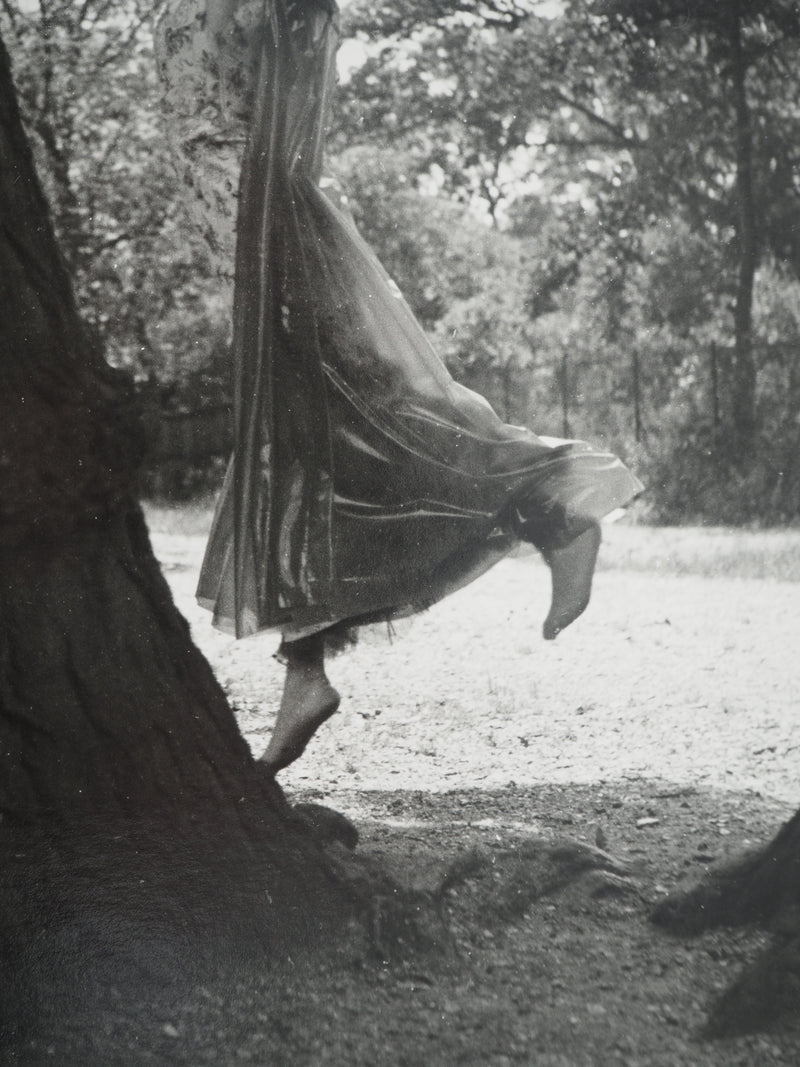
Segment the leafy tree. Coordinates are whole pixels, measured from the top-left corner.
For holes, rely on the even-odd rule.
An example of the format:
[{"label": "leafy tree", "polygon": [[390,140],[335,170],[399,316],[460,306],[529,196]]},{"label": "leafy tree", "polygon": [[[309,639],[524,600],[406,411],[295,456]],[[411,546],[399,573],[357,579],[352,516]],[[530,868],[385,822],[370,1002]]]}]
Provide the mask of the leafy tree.
[{"label": "leafy tree", "polygon": [[515,241],[498,242],[483,262],[473,260],[474,271],[471,289],[453,300],[433,331],[434,344],[456,376],[466,380],[489,400],[504,420],[517,423],[528,422],[535,358],[532,324],[526,304],[530,284],[524,254]]},{"label": "leafy tree", "polygon": [[63,252],[74,278],[79,306],[100,337],[113,364],[130,369],[138,378],[178,384],[198,368],[217,361],[216,379],[224,377],[219,365],[227,337],[230,293],[216,276],[205,250],[185,214],[180,187],[160,119],[160,94],[152,53],[151,26],[163,0],[37,0],[23,11],[6,1],[0,9],[0,24],[12,54],[24,121],[31,138]]},{"label": "leafy tree", "polygon": [[[550,364],[552,383],[567,401],[564,382],[580,383],[585,415],[594,406],[616,438],[626,422],[653,467],[655,486],[668,485],[673,501],[662,513],[678,518],[679,484],[669,474],[669,453],[647,433],[657,425],[698,476],[684,483],[684,508],[713,514],[723,498],[707,492],[709,484],[748,480],[751,517],[795,514],[796,498],[783,462],[771,477],[776,451],[763,416],[773,392],[774,345],[763,332],[756,287],[797,279],[795,149],[798,139],[798,17],[795,6],[780,0],[690,5],[677,0],[644,5],[615,0],[565,4],[559,17],[542,18],[533,4],[472,6],[444,2],[425,9],[409,0],[378,14],[377,30],[360,4],[353,5],[352,26],[365,43],[368,59],[345,86],[347,127],[402,147],[418,180],[470,205],[481,204],[492,222],[528,240],[535,268],[527,308],[536,319],[537,365]],[[794,443],[797,435],[789,414],[797,395],[784,397],[779,423]]]},{"label": "leafy tree", "polygon": [[[414,4],[401,24],[411,39],[397,35],[382,43],[347,83],[344,129],[401,144],[410,161],[405,170],[419,182],[474,208],[481,205],[494,229],[514,235],[527,263],[510,285],[494,286],[487,275],[483,305],[478,301],[458,332],[460,376],[497,400],[498,385],[516,363],[514,395],[536,397],[514,414],[552,432],[589,432],[619,442],[626,438],[620,427],[618,385],[609,393],[609,378],[620,378],[618,369],[602,367],[596,336],[590,336],[591,321],[576,329],[575,312],[583,303],[572,291],[588,260],[604,274],[621,273],[638,260],[642,219],[640,200],[629,195],[632,178],[631,151],[638,144],[625,107],[613,97],[620,45],[601,44],[590,21],[538,18],[534,5],[517,5],[513,14],[484,8],[467,14],[456,4],[437,6],[425,23]],[[590,418],[594,396],[601,397],[606,420]],[[353,26],[363,33],[369,19],[356,4]],[[596,101],[601,90],[612,102],[602,110]],[[447,320],[467,309],[451,306]],[[622,288],[617,277],[604,291]],[[539,351],[530,359],[533,337]],[[498,341],[486,344],[494,328]],[[444,336],[443,351],[454,351]],[[492,317],[492,293],[498,300]]]},{"label": "leafy tree", "polygon": [[740,460],[752,454],[756,430],[757,363],[753,335],[753,294],[758,267],[768,253],[797,269],[796,247],[785,235],[786,214],[796,216],[799,205],[791,171],[800,115],[788,83],[796,85],[797,58],[800,51],[800,16],[796,4],[783,0],[736,0],[727,4],[665,0],[643,6],[624,0],[603,0],[597,8],[610,18],[609,25],[626,39],[631,83],[660,105],[650,120],[647,139],[651,160],[676,183],[678,196],[693,213],[695,227],[713,228],[731,256],[734,348],[731,389],[733,438]]},{"label": "leafy tree", "polygon": [[[500,409],[543,430],[603,438],[644,464],[655,515],[673,520],[704,513],[721,519],[784,518],[800,510],[791,457],[800,445],[792,413],[798,402],[789,317],[765,314],[780,294],[787,309],[798,277],[796,164],[798,79],[795,12],[782,0],[686,6],[677,0],[639,6],[618,0],[565,4],[559,17],[542,18],[535,3],[509,1],[365,4],[357,0],[344,9],[346,30],[360,40],[367,58],[341,86],[334,133],[340,173],[358,222],[459,377],[489,395]],[[104,340],[112,361],[151,381],[162,403],[182,411],[225,402],[229,292],[216,276],[184,212],[158,115],[158,101],[144,0],[45,0],[28,15],[6,2],[0,12],[13,47],[26,115],[68,258],[75,269],[79,302]],[[724,11],[737,13],[750,139],[751,229],[742,230],[741,139],[731,23]],[[738,517],[722,489],[733,478],[748,490],[737,493]],[[490,314],[493,292],[503,314]],[[513,378],[514,408],[505,404]]]},{"label": "leafy tree", "polygon": [[433,344],[456,375],[483,393],[506,418],[519,421],[525,420],[530,389],[530,316],[526,307],[532,266],[519,239],[490,228],[470,215],[462,206],[443,195],[422,195],[414,178],[414,163],[401,153],[358,147],[340,152],[335,161],[336,174],[347,193],[347,202],[358,226],[432,338]]},{"label": "leafy tree", "polygon": [[525,5],[509,5],[502,11],[489,4],[483,6],[451,4],[431,5],[423,16],[421,4],[400,3],[394,18],[375,18],[365,5],[357,3],[348,12],[347,26],[354,35],[380,35],[380,45],[367,46],[367,60],[352,73],[341,93],[343,104],[336,126],[351,137],[357,131],[373,143],[405,146],[415,161],[417,174],[426,174],[447,193],[463,202],[481,205],[496,226],[501,224],[509,200],[545,159],[535,159],[535,149],[541,146],[541,130],[534,127],[563,96],[563,69],[554,80],[554,32],[550,21],[536,18]]}]

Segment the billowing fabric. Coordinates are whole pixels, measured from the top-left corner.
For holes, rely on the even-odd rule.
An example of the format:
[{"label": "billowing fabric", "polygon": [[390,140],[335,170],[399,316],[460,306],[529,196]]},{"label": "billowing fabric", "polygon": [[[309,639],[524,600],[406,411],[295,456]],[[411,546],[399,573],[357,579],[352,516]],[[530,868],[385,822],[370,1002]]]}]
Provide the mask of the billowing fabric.
[{"label": "billowing fabric", "polygon": [[215,623],[241,636],[274,626],[296,636],[337,622],[387,619],[422,609],[489,568],[523,538],[543,550],[564,545],[599,518],[628,502],[642,487],[617,458],[583,443],[552,440],[502,422],[484,399],[453,381],[402,298],[343,210],[320,188],[323,134],[334,78],[336,14],[324,0],[248,0],[240,5],[235,28],[222,55],[205,37],[203,0],[176,0],[161,25],[157,41],[167,106],[201,223],[222,265],[231,253],[237,170],[244,151],[238,202],[234,300],[235,450],[218,505],[200,578],[197,598],[214,612]]}]

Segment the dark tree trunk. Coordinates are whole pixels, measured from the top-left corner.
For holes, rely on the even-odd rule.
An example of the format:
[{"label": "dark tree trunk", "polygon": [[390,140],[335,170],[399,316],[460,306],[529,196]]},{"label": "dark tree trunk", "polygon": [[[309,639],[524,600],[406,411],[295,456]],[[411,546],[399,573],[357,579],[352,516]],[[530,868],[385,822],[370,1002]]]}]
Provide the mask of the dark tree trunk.
[{"label": "dark tree trunk", "polygon": [[634,438],[637,443],[642,442],[643,432],[641,410],[641,388],[640,359],[638,351],[634,346],[632,353],[631,361],[632,363],[632,392],[634,423]]},{"label": "dark tree trunk", "polygon": [[718,352],[716,344],[712,340],[710,348],[710,377],[711,399],[711,407],[712,421],[715,431],[719,430],[720,422],[719,379],[719,367]]},{"label": "dark tree trunk", "polygon": [[737,460],[743,461],[753,453],[756,423],[756,368],[753,350],[752,325],[753,288],[758,261],[758,233],[753,173],[753,151],[751,119],[746,90],[747,67],[743,49],[740,0],[735,0],[730,9],[730,31],[731,77],[736,131],[738,272],[734,308],[735,353],[732,388],[733,431]]},{"label": "dark tree trunk", "polygon": [[134,495],[137,446],[131,401],[125,382],[106,366],[79,317],[19,119],[4,51],[0,57],[0,467],[0,741],[7,772],[0,783],[0,810],[20,820],[75,810],[132,810],[189,796],[230,797],[257,779],[256,769],[221,691],[191,641],[154,559]]},{"label": "dark tree trunk", "polygon": [[9,1017],[9,999],[54,1003],[54,987],[83,989],[99,959],[113,959],[115,982],[124,981],[123,960],[160,960],[173,977],[192,974],[195,964],[268,951],[274,964],[278,947],[294,934],[311,943],[321,938],[322,917],[339,922],[351,909],[351,894],[334,879],[323,855],[250,752],[211,670],[195,647],[156,563],[134,491],[138,447],[128,386],[106,365],[81,321],[21,125],[6,53],[0,41],[0,946],[3,974],[0,1014]]},{"label": "dark tree trunk", "polygon": [[20,543],[0,549],[0,581],[4,593],[0,605],[0,746],[9,764],[0,784],[0,810],[18,821],[96,812],[130,814],[197,802],[230,803],[232,796],[251,793],[268,803],[270,788],[263,781],[208,665],[194,646],[154,560],[138,507],[119,504],[112,514],[99,515],[52,536],[30,534]]},{"label": "dark tree trunk", "polygon": [[663,901],[652,917],[654,921],[676,933],[694,935],[710,928],[758,923],[773,931],[773,944],[728,989],[712,1009],[707,1028],[708,1036],[730,1035],[766,1028],[785,1014],[800,1015],[800,814],[799,810],[767,847],[711,875],[707,880],[688,892],[674,894]]},{"label": "dark tree trunk", "polygon": [[561,399],[562,417],[562,433],[564,438],[570,438],[569,398],[569,363],[568,352],[565,348],[562,352],[561,364],[559,375],[559,386]]}]

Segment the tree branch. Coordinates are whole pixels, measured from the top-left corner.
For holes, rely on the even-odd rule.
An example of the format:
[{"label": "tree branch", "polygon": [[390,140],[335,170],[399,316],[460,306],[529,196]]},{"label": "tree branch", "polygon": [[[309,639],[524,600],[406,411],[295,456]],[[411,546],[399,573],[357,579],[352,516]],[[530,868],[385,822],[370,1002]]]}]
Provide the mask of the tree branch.
[{"label": "tree branch", "polygon": [[646,142],[637,137],[628,135],[623,128],[598,114],[590,107],[581,103],[562,91],[554,91],[553,98],[558,101],[582,114],[595,124],[600,126],[613,134],[614,138],[625,147],[641,148],[646,146]]}]

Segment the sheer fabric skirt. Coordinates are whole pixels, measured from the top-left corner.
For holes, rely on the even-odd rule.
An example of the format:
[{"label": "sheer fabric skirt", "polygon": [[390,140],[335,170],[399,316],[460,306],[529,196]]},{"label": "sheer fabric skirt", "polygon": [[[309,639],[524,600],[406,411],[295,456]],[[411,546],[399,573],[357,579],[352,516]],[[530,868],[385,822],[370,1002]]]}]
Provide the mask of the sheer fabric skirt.
[{"label": "sheer fabric skirt", "polygon": [[[629,502],[641,485],[615,456],[581,442],[541,438],[527,429],[504,424],[483,398],[452,380],[401,296],[349,220],[315,183],[302,179],[293,181],[284,214],[273,222],[273,246],[282,248],[280,296],[273,306],[283,359],[271,368],[277,403],[261,415],[271,421],[268,450],[235,454],[223,488],[200,579],[198,598],[214,612],[216,625],[243,634],[274,626],[297,637],[345,620],[355,623],[403,616],[422,609],[478,576],[524,539],[544,551],[567,544],[593,522]],[[261,526],[277,519],[271,554],[250,556],[238,589],[234,570],[236,476],[245,480]],[[265,611],[267,588],[277,592]]]},{"label": "sheer fabric skirt", "polygon": [[216,625],[242,636],[273,627],[295,636],[341,624],[396,618],[424,608],[483,572],[523,539],[545,551],[566,544],[603,516],[627,503],[642,487],[615,456],[584,443],[549,439],[501,421],[486,401],[452,379],[400,294],[357,232],[348,214],[320,188],[324,136],[335,79],[337,20],[333,0],[239,0],[229,33],[210,39],[205,0],[171,0],[155,36],[165,106],[190,204],[224,275],[235,261],[233,333],[235,444],[202,567],[197,598],[213,612]]}]

